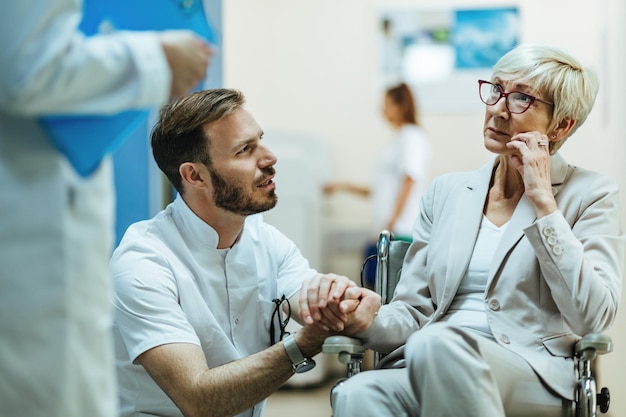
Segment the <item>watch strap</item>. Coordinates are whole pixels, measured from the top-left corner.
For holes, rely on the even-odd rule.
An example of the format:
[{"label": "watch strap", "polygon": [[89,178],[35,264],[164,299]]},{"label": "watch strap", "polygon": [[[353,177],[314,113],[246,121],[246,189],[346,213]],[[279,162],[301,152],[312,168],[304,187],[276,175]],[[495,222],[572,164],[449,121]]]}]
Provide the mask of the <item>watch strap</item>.
[{"label": "watch strap", "polygon": [[305,358],[296,343],[295,336],[295,332],[286,336],[283,340],[283,344],[285,348],[286,352],[292,363],[292,368],[295,373],[300,373],[305,372],[315,367],[315,361],[309,358]]}]

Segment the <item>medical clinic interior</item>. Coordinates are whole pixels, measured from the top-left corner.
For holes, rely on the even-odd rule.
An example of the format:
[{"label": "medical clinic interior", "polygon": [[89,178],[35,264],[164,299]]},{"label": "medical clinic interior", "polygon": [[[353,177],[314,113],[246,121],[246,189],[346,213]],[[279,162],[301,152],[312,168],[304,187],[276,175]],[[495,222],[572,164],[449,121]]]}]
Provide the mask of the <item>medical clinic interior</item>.
[{"label": "medical clinic interior", "polygon": [[[316,268],[357,278],[362,260],[361,247],[367,236],[371,209],[366,199],[344,194],[323,195],[323,183],[338,179],[361,183],[369,181],[376,156],[391,135],[381,113],[381,100],[389,57],[384,50],[382,22],[391,18],[397,32],[434,28],[452,28],[455,13],[480,12],[504,10],[514,12],[512,21],[499,20],[506,33],[499,38],[516,37],[516,42],[550,44],[568,49],[599,72],[600,88],[594,108],[584,125],[561,150],[569,162],[615,176],[622,190],[626,189],[626,135],[623,123],[626,112],[626,29],[626,4],[620,0],[535,0],[513,1],[481,0],[338,0],[296,1],[277,0],[231,0],[221,3],[221,84],[242,89],[265,132],[277,155],[277,190],[281,201],[266,217],[294,239]],[[446,70],[445,58],[433,51],[432,61],[416,57],[420,52],[414,51],[415,62],[405,62],[402,75],[413,84],[422,125],[428,134],[432,148],[431,177],[449,172],[474,169],[490,157],[482,145],[483,104],[478,97],[476,79],[489,76],[489,68]],[[330,416],[328,389],[345,371],[335,358],[320,358],[315,375],[298,375],[285,387],[269,398],[266,411],[271,417],[295,415]],[[600,357],[597,363],[598,387],[608,386],[613,396],[608,416],[626,416],[626,402],[623,389],[626,367],[626,309],[621,309],[610,333],[615,348],[612,353]],[[405,51],[420,40],[405,38]],[[626,192],[621,193],[622,206],[626,207]],[[478,31],[490,26],[477,24]]]},{"label": "medical clinic interior", "polygon": [[[626,190],[626,135],[623,124],[626,107],[626,54],[626,5],[620,0],[532,0],[516,1],[478,0],[327,0],[305,1],[269,0],[205,1],[205,6],[219,46],[206,83],[208,87],[226,86],[244,91],[248,107],[265,132],[264,140],[278,157],[276,181],[279,204],[264,217],[293,240],[316,269],[341,274],[359,280],[363,245],[370,236],[371,207],[367,199],[345,193],[323,194],[324,183],[337,180],[368,184],[378,154],[392,135],[381,113],[384,88],[398,79],[412,85],[422,127],[427,131],[431,146],[430,178],[449,172],[470,170],[485,163],[491,155],[483,148],[481,133],[485,107],[478,96],[476,79],[489,79],[490,63],[467,59],[464,69],[455,64],[453,49],[466,50],[497,47],[508,48],[517,43],[537,43],[563,47],[597,70],[601,85],[594,109],[583,126],[561,151],[569,162],[612,175]],[[271,417],[292,416],[326,416],[330,416],[329,389],[346,370],[335,356],[319,354],[316,370],[296,376],[269,398],[265,413]],[[626,416],[626,401],[622,391],[626,365],[626,310],[622,309],[610,333],[615,350],[596,361],[598,387],[608,386],[613,396],[608,416]],[[147,157],[145,186],[119,181],[118,232],[138,217],[149,217],[162,208],[163,193],[156,170]],[[384,22],[388,21],[403,58],[392,57],[385,40]],[[486,51],[478,60],[506,51]],[[123,171],[124,147],[117,157]],[[472,24],[477,34],[462,31]],[[140,212],[130,212],[126,207],[142,207]],[[364,366],[369,367],[372,358],[366,354]],[[134,192],[124,192],[122,187],[134,187]],[[144,203],[127,201],[143,197]]]},{"label": "medical clinic interior", "polygon": [[[208,88],[224,87],[240,89],[246,96],[246,106],[264,131],[263,141],[277,157],[275,182],[278,204],[263,217],[296,243],[313,268],[346,276],[359,283],[365,244],[371,239],[373,210],[368,199],[351,193],[326,193],[325,185],[338,181],[370,185],[378,157],[393,134],[383,115],[384,92],[388,86],[401,81],[412,87],[421,125],[430,142],[429,181],[445,173],[475,170],[494,156],[483,147],[485,103],[481,101],[477,80],[489,80],[493,64],[505,53],[519,44],[544,44],[563,48],[597,71],[600,87],[594,107],[584,124],[559,152],[571,163],[614,177],[621,191],[622,223],[626,223],[626,1],[617,0],[207,0],[203,1],[214,38],[215,52],[203,87]],[[113,154],[117,195],[116,230],[118,240],[131,223],[152,217],[171,201],[172,191],[151,157],[148,126],[135,134]],[[268,399],[264,414],[269,417],[330,417],[330,388],[347,371],[336,355],[319,353],[315,370],[294,376]],[[609,333],[613,351],[598,358],[593,365],[598,387],[608,387],[612,393],[608,417],[626,417],[626,309],[622,306]],[[373,352],[367,351],[362,363],[366,373],[373,365]]]}]

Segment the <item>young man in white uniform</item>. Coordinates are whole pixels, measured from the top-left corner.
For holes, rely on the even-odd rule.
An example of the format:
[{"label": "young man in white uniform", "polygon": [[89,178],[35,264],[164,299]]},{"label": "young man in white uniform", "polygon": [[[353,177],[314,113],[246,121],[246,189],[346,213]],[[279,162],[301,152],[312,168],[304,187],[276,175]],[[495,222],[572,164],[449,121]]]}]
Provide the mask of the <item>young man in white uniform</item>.
[{"label": "young man in white uniform", "polygon": [[0,200],[0,417],[112,417],[116,412],[113,346],[110,330],[111,312],[109,262],[113,241],[113,185],[111,164],[107,157],[93,174],[85,178],[78,176],[64,156],[55,149],[38,122],[41,116],[53,113],[109,114],[133,108],[159,106],[173,96],[184,94],[204,78],[211,53],[210,46],[189,32],[123,32],[85,38],[77,29],[81,16],[81,2],[77,0],[22,0],[3,3],[0,18],[0,181],[2,188]]},{"label": "young man in white uniform", "polygon": [[[236,90],[216,89],[192,94],[163,109],[152,135],[153,154],[157,163],[179,193],[174,202],[152,219],[134,224],[127,231],[111,260],[115,291],[115,336],[122,416],[261,416],[265,398],[277,389],[295,372],[303,372],[315,365],[310,358],[320,351],[328,329],[341,330],[347,315],[338,311],[337,301],[345,289],[355,285],[345,277],[317,274],[292,242],[273,227],[263,222],[261,212],[271,209],[277,202],[274,181],[276,157],[262,142],[263,131],[249,112],[244,109],[244,96]],[[300,285],[305,280],[320,283],[320,293],[327,294],[332,284],[337,296],[321,326],[305,326],[295,334],[283,335],[285,317],[280,317],[280,310],[304,324],[298,301]]]}]

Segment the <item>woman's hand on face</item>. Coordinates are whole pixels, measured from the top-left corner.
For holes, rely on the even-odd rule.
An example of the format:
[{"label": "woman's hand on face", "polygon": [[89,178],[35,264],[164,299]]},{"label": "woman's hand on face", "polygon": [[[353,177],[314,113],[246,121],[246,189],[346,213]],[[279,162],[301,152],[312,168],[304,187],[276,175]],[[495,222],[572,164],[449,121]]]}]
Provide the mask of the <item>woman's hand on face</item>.
[{"label": "woman's hand on face", "polygon": [[515,134],[507,144],[507,148],[516,150],[511,156],[511,162],[523,179],[525,189],[525,193],[527,197],[535,207],[538,217],[542,217],[558,209],[552,191],[550,172],[550,158],[549,141],[548,137],[544,134],[535,131]]}]

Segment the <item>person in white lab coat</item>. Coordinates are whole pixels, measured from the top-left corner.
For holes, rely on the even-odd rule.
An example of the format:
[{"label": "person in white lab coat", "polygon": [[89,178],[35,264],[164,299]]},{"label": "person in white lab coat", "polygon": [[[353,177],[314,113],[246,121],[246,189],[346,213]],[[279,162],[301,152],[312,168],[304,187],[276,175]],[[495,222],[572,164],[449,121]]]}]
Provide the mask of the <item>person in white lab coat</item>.
[{"label": "person in white lab coat", "polygon": [[[277,202],[276,186],[274,182],[276,157],[262,141],[264,132],[244,106],[244,94],[233,89],[216,89],[194,93],[164,107],[152,134],[152,147],[155,161],[179,193],[174,202],[152,219],[135,223],[129,227],[111,259],[114,287],[114,333],[120,390],[121,416],[224,416],[257,417],[262,415],[264,400],[295,373],[310,370],[326,336],[342,329],[351,306],[348,300],[345,313],[339,313],[338,302],[345,289],[356,285],[347,278],[331,274],[318,274],[291,241],[274,227],[264,222],[261,213],[274,207]],[[322,326],[306,325],[294,334],[286,334],[284,328],[289,316],[302,324],[313,321],[300,315],[299,292],[304,279],[319,284],[317,291],[331,303],[326,317],[317,316]]]},{"label": "person in white lab coat", "polygon": [[38,123],[39,117],[53,113],[113,113],[128,109],[162,105],[171,97],[184,94],[204,78],[213,50],[207,43],[188,31],[126,32],[85,38],[76,28],[81,18],[81,2],[77,0],[22,0],[3,3],[0,18],[0,180],[2,187],[0,202],[0,416],[55,417],[108,417],[116,415],[115,375],[111,330],[110,283],[108,263],[112,249],[114,201],[111,161],[106,158],[92,175],[85,178],[78,176],[64,156],[55,149]]},{"label": "person in white lab coat", "polygon": [[429,138],[424,128],[420,125],[415,97],[409,86],[402,82],[388,88],[385,92],[382,109],[383,115],[394,132],[392,139],[381,151],[372,173],[371,185],[366,186],[343,181],[332,182],[325,186],[324,191],[329,194],[342,191],[370,198],[372,208],[372,239],[366,245],[364,252],[364,282],[370,287],[374,286],[376,264],[368,260],[376,254],[376,243],[379,233],[384,229],[391,231],[397,239],[411,241],[412,228],[419,212],[419,204],[422,195],[428,186],[432,152]]}]

